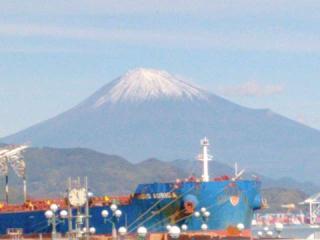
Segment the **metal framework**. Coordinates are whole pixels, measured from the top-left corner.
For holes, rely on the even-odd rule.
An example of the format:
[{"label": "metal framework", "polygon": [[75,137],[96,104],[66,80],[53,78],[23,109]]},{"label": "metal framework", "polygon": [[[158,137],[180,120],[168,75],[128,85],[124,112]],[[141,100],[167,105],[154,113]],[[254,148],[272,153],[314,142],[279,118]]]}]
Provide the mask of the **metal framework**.
[{"label": "metal framework", "polygon": [[28,147],[27,145],[9,145],[5,147],[0,149],[0,176],[4,176],[5,178],[5,189],[6,201],[8,204],[9,200],[9,184],[8,186],[9,179],[8,175],[9,171],[9,166],[10,166],[18,177],[23,179],[23,190],[24,200],[25,202],[27,198],[26,171],[26,165],[24,160],[23,153]]},{"label": "metal framework", "polygon": [[305,200],[301,203],[299,204],[304,205],[306,205],[308,208],[309,212],[310,224],[312,225],[317,223],[317,217],[320,216],[320,193],[318,193],[311,196]]},{"label": "metal framework", "polygon": [[[68,199],[68,239],[70,240],[74,239],[78,240],[81,239],[88,240],[89,238],[90,231],[89,218],[90,220],[89,204],[88,183],[88,179],[86,176],[84,179],[84,186],[81,186],[81,181],[79,176],[76,181],[72,181],[71,177],[68,180],[67,197],[68,197],[71,190],[75,188],[76,189],[84,188],[86,193],[86,199],[87,197],[85,204],[81,207],[77,207],[76,214],[75,216],[73,215],[72,208],[70,201]],[[75,229],[73,228],[72,219],[75,219]],[[86,231],[82,231],[84,226],[85,230]],[[80,237],[85,237],[83,238]]]}]

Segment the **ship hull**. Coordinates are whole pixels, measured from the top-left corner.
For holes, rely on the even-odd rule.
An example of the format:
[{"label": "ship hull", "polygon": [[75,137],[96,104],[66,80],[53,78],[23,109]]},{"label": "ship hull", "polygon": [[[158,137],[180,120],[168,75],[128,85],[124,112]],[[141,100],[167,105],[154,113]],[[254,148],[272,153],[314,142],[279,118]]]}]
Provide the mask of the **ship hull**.
[{"label": "ship hull", "polygon": [[[200,232],[204,223],[207,227],[206,232],[212,234],[230,236],[250,235],[251,220],[253,216],[253,212],[261,207],[260,182],[252,180],[241,180],[235,181],[228,180],[224,181],[198,182],[163,183],[145,184],[140,184],[134,193],[129,203],[117,206],[123,213],[120,218],[110,217],[107,222],[101,215],[101,211],[105,209],[111,212],[110,206],[90,206],[90,225],[96,229],[96,234],[100,234],[111,235],[113,226],[109,221],[114,222],[115,230],[124,225],[128,230],[128,234],[135,234],[139,226],[143,226],[147,228],[149,233],[159,234],[167,232],[167,225],[173,225],[182,226],[184,223],[188,228],[188,234]],[[5,235],[10,228],[15,228],[22,229],[24,235],[28,234],[51,233],[51,228],[47,220],[44,215],[44,210],[39,211],[7,212],[0,213],[0,234]],[[61,220],[57,226],[57,231],[64,235],[68,230],[68,224],[66,220]],[[195,212],[200,212],[200,217],[196,216]],[[204,212],[210,212],[209,216],[205,216]],[[243,228],[239,228],[239,224],[242,224]]]}]

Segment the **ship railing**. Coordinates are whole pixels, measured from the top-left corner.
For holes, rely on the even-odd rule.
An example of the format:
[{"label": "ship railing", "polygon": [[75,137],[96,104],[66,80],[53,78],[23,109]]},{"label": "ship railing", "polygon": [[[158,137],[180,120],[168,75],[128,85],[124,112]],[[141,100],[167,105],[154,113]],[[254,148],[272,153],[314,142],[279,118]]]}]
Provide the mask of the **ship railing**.
[{"label": "ship railing", "polygon": [[107,206],[112,204],[113,203],[117,204],[118,205],[128,205],[131,203],[132,199],[132,195],[127,195],[129,196],[111,196],[95,197],[91,198],[91,205],[94,206]]},{"label": "ship railing", "polygon": [[[59,198],[55,199],[29,199],[25,202],[20,204],[11,204],[1,203],[0,201],[0,212],[19,212],[39,210],[47,210],[50,206],[53,203],[58,205],[61,209],[67,208],[68,204],[67,205],[67,200],[64,198]],[[119,205],[127,205],[131,203],[132,198],[131,194],[127,196],[114,196],[110,197],[106,196],[100,197],[93,197],[90,201],[90,206],[107,206],[113,203],[115,203]]]}]

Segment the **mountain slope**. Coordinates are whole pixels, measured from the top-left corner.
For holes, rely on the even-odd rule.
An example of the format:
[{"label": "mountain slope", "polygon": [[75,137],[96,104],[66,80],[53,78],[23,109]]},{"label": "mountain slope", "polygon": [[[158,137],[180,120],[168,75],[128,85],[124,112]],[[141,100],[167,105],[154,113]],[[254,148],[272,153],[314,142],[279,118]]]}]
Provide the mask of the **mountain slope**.
[{"label": "mountain slope", "polygon": [[33,146],[70,147],[84,147],[123,156],[133,162],[138,162],[144,159],[155,157],[163,160],[190,159],[197,155],[200,137],[208,136],[212,144],[212,152],[215,158],[221,162],[232,164],[236,161],[249,170],[273,177],[281,177],[286,176],[300,178],[301,172],[301,166],[304,166],[303,179],[314,181],[320,181],[320,176],[317,170],[319,166],[318,159],[320,152],[320,132],[283,117],[269,110],[257,110],[245,108],[224,99],[190,84],[166,72],[152,69],[137,69],[130,72],[108,84],[84,101],[70,110],[44,122],[0,140],[9,143],[18,143],[31,142]]}]

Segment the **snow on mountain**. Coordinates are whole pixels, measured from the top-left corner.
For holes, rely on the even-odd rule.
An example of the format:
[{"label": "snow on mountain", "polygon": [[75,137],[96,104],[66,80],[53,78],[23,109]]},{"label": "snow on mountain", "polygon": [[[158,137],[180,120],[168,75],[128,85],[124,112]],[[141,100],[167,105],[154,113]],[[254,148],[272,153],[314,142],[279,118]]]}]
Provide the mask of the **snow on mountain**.
[{"label": "snow on mountain", "polygon": [[142,101],[148,99],[154,99],[164,97],[177,98],[200,99],[206,99],[207,95],[206,91],[190,84],[172,75],[165,71],[153,69],[138,68],[127,72],[124,76],[117,80],[117,82],[110,85],[110,88],[107,88],[105,93],[95,102],[95,108],[109,102],[114,103],[122,101]]}]

